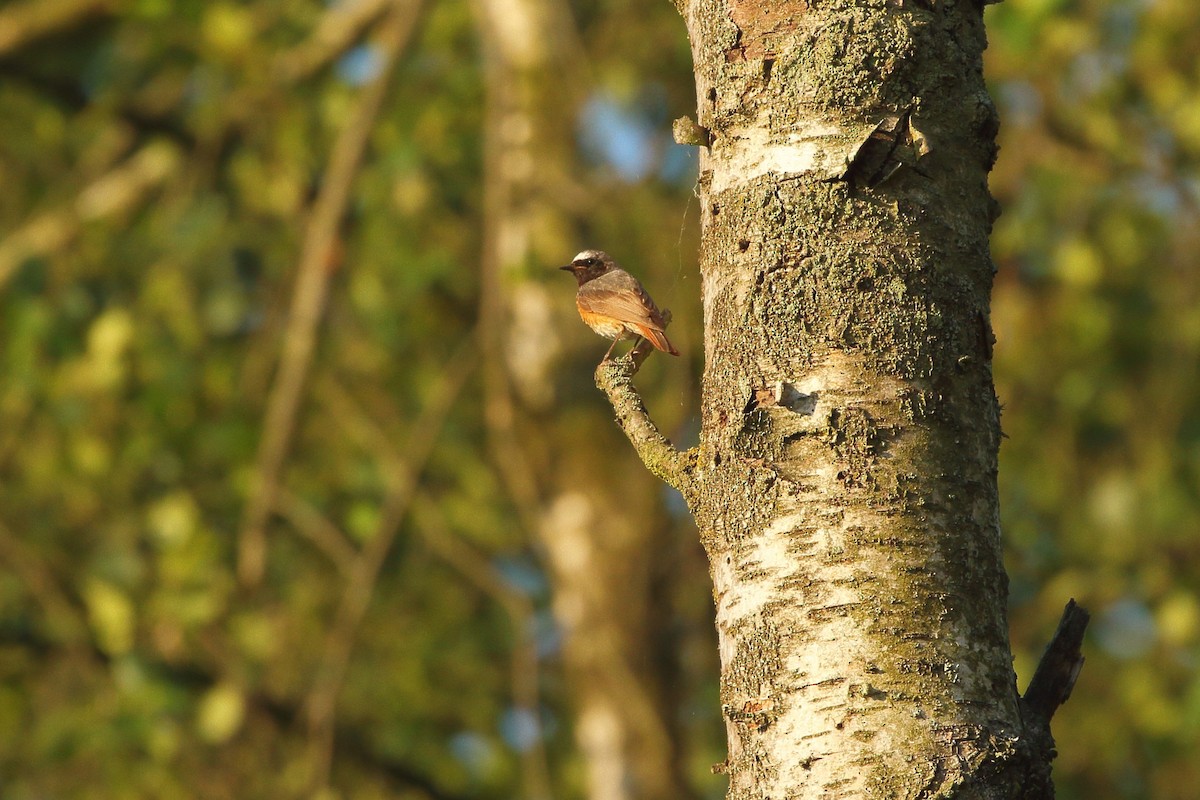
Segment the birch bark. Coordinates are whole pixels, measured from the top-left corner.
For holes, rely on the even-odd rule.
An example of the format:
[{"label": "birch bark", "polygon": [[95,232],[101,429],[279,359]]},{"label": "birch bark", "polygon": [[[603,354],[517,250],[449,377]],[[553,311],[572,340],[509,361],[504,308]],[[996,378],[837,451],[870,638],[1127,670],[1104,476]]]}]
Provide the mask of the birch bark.
[{"label": "birch bark", "polygon": [[728,737],[729,798],[1051,797],[1048,718],[1030,713],[1017,692],[1008,643],[996,480],[1000,414],[992,383],[989,302],[993,271],[987,240],[995,210],[985,179],[995,157],[996,112],[983,84],[981,58],[985,43],[981,4],[973,0],[692,0],[679,3],[691,39],[697,85],[698,125],[676,125],[700,144],[701,264],[706,357],[700,446],[681,455],[660,437],[631,388],[632,365],[603,366],[596,374],[644,461],[688,497],[710,560],[722,665],[721,699]]}]

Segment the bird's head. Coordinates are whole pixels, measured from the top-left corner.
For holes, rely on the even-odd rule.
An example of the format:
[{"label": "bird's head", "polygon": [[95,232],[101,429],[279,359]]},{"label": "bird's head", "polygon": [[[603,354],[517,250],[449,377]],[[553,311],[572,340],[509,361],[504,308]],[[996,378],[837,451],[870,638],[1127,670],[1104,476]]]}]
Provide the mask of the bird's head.
[{"label": "bird's head", "polygon": [[578,253],[572,260],[570,264],[560,267],[560,269],[573,272],[580,286],[616,268],[616,264],[609,255],[602,251],[589,249]]}]

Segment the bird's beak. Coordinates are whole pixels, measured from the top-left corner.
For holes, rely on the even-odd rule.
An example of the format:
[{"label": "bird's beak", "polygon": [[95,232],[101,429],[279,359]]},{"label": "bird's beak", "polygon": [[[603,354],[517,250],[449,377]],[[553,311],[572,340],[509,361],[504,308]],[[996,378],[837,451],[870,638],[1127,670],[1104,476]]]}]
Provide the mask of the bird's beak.
[{"label": "bird's beak", "polygon": [[575,265],[567,265],[559,267],[559,269],[573,272],[576,268]]}]

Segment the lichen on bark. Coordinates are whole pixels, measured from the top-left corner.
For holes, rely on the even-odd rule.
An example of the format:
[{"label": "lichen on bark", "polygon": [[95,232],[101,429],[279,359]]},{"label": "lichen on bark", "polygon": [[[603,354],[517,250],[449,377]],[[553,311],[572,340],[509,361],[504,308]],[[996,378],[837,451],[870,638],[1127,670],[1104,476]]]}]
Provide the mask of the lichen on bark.
[{"label": "lichen on bark", "polygon": [[[982,82],[983,17],[978,2],[759,2],[755,0],[695,0],[679,3],[691,37],[697,85],[702,223],[701,264],[706,351],[700,444],[687,454],[675,453],[631,399],[604,381],[628,435],[656,474],[685,490],[711,564],[723,671],[721,697],[729,741],[729,797],[1050,797],[1048,729],[1026,721],[1015,685],[1007,639],[996,480],[1000,414],[991,381],[989,303],[993,268],[986,241],[995,211],[985,180],[995,154],[996,114]],[[868,145],[875,148],[871,170],[848,169]]]},{"label": "lichen on bark", "polygon": [[631,385],[633,369],[602,367],[596,374],[629,438],[652,471],[685,493],[710,561],[722,664],[721,698],[730,754],[715,770],[729,775],[729,799],[772,797],[1051,797],[1049,765],[1054,753],[1046,716],[1071,693],[1087,613],[1068,610],[1033,701],[1018,697],[1009,649],[996,482],[1000,416],[991,378],[992,336],[988,311],[993,271],[987,240],[996,209],[985,182],[995,156],[996,114],[982,81],[983,17],[978,2],[693,0],[677,3],[688,25],[696,73],[700,151],[701,263],[706,352],[700,445],[681,455],[657,431]]}]

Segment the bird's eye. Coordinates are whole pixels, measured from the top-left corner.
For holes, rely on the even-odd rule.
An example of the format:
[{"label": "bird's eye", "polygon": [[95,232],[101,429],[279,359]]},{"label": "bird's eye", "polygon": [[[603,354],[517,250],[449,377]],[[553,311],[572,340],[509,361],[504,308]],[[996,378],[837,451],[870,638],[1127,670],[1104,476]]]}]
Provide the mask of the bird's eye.
[{"label": "bird's eye", "polygon": [[594,258],[587,258],[584,263],[588,266],[594,266],[599,262]]}]

